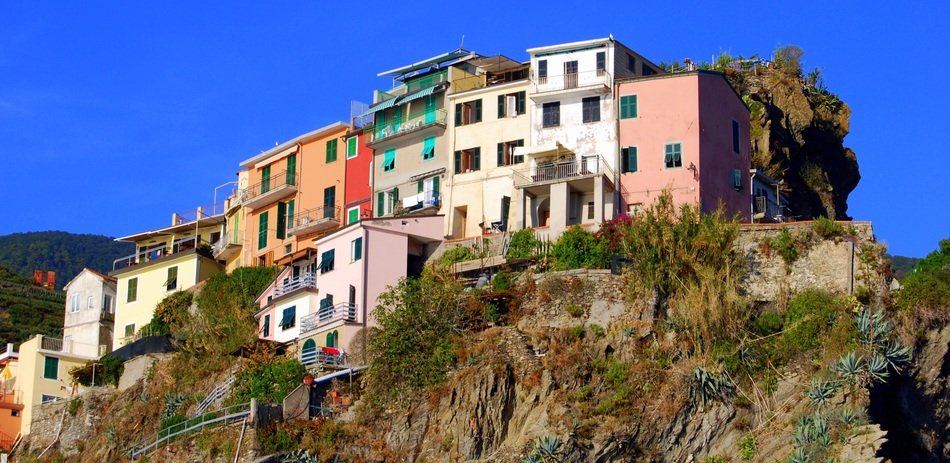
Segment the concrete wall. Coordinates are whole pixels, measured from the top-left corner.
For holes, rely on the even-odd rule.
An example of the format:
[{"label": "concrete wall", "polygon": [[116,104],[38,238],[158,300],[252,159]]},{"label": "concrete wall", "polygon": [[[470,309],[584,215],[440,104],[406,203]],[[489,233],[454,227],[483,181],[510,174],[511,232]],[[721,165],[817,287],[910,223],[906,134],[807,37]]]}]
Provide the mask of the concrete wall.
[{"label": "concrete wall", "polygon": [[[113,279],[104,277],[85,268],[64,288],[66,292],[66,301],[63,336],[64,340],[71,340],[74,346],[73,351],[88,356],[98,356],[101,344],[107,352],[111,350],[113,334],[112,322],[116,301],[116,283]],[[77,296],[80,303],[78,309],[74,312],[73,301]]]}]

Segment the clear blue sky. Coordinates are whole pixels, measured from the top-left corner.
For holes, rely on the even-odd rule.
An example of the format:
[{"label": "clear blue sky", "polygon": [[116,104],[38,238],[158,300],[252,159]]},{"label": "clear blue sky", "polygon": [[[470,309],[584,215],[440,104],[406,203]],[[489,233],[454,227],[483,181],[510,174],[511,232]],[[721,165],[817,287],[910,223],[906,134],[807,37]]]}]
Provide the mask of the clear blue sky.
[{"label": "clear blue sky", "polygon": [[923,256],[950,234],[950,190],[947,173],[950,162],[944,138],[950,126],[950,27],[950,2],[762,2],[728,2],[728,8],[701,1],[660,7],[661,2],[466,2],[281,2],[3,2],[0,6],[0,159],[13,167],[0,181],[0,191],[5,203],[0,233],[53,230],[120,236],[167,224],[172,213],[212,203],[213,187],[233,179],[240,160],[329,122],[348,119],[350,100],[370,101],[372,90],[389,84],[375,73],[456,48],[465,34],[465,47],[483,54],[501,53],[522,61],[531,47],[612,35],[655,62],[686,58],[701,60],[719,52],[768,55],[780,45],[796,44],[805,49],[805,68],[822,67],[826,84],[854,109],[847,144],[856,151],[863,179],[851,197],[849,213],[857,220],[873,220],[878,237],[897,255]]}]

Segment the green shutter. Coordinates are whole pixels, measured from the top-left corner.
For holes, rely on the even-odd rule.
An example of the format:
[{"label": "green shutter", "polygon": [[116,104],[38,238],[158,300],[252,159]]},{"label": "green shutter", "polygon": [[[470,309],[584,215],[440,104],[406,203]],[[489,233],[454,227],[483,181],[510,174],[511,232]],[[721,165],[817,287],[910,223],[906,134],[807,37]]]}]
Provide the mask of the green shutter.
[{"label": "green shutter", "polygon": [[44,373],[44,378],[54,380],[58,379],[59,358],[45,356]]},{"label": "green shutter", "polygon": [[262,334],[263,332],[263,337],[268,337],[270,332],[270,315],[265,315],[264,320]]},{"label": "green shutter", "polygon": [[454,173],[456,174],[460,174],[462,170],[462,164],[461,160],[462,152],[460,151],[455,151],[454,158],[455,164]]},{"label": "green shutter", "polygon": [[455,106],[455,125],[458,126],[463,125],[462,118],[462,104],[458,102]]},{"label": "green shutter", "polygon": [[637,147],[628,147],[628,166],[629,172],[638,172],[638,151]]},{"label": "green shutter", "polygon": [[636,118],[638,114],[637,103],[637,95],[628,95],[621,97],[621,119],[632,118]]},{"label": "green shutter", "polygon": [[498,95],[497,104],[497,117],[500,119],[506,117],[505,107],[506,105],[506,95]]},{"label": "green shutter", "polygon": [[286,237],[285,230],[286,232],[286,203],[282,202],[278,202],[277,215],[277,224],[276,237],[279,239],[285,239]]},{"label": "green shutter", "polygon": [[472,171],[476,171],[480,170],[480,147],[477,147],[473,149],[473,166]]},{"label": "green shutter", "polygon": [[497,166],[502,166],[506,165],[505,158],[505,143],[497,143]]},{"label": "green shutter", "polygon": [[482,101],[481,99],[474,101],[474,122],[481,122],[482,120]]},{"label": "green shutter", "polygon": [[417,191],[418,193],[422,193],[424,190],[424,182],[423,180],[419,180],[417,183]]},{"label": "green shutter", "polygon": [[267,166],[261,169],[261,184],[260,193],[267,193],[270,189],[270,185],[271,167]]},{"label": "green shutter", "polygon": [[285,220],[287,224],[287,228],[293,228],[295,225],[294,221],[295,207],[295,200],[289,200],[287,203],[286,216]]},{"label": "green shutter", "polygon": [[435,176],[434,178],[433,176],[433,194],[435,199],[438,199],[439,191],[439,186],[440,178],[439,176]]},{"label": "green shutter", "polygon": [[358,237],[354,240],[353,261],[360,260],[362,256],[362,237]]},{"label": "green shutter", "polygon": [[127,296],[127,302],[133,302],[137,300],[137,278],[133,278],[128,281]]},{"label": "green shutter", "polygon": [[337,157],[337,140],[336,138],[326,141],[326,162],[328,163],[336,161]]},{"label": "green shutter", "polygon": [[348,159],[357,156],[357,137],[353,136],[347,140],[347,153],[346,155]]},{"label": "green shutter", "polygon": [[518,116],[526,113],[526,91],[521,91],[516,94],[516,108]]},{"label": "green shutter", "polygon": [[348,211],[347,223],[350,224],[355,223],[359,221],[359,217],[360,209],[358,208],[353,208]]},{"label": "green shutter", "polygon": [[384,215],[385,197],[384,192],[378,192],[377,197],[377,217],[380,217]]},{"label": "green shutter", "polygon": [[268,217],[268,212],[262,212],[259,217],[259,228],[258,245],[258,249],[264,249],[267,245],[267,239]]},{"label": "green shutter", "polygon": [[286,183],[288,185],[295,185],[296,175],[296,154],[293,154],[287,157]]},{"label": "green shutter", "polygon": [[399,197],[399,191],[398,187],[397,187],[392,190],[393,202],[393,206],[396,207],[394,206],[398,203]]}]

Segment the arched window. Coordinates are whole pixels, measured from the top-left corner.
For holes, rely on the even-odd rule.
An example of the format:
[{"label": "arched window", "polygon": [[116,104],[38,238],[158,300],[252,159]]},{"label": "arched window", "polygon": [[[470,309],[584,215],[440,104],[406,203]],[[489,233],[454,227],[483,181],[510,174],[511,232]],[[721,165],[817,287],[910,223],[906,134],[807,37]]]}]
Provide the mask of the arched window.
[{"label": "arched window", "polygon": [[313,362],[316,358],[316,342],[312,339],[307,339],[304,343],[301,352],[301,363],[306,364]]},{"label": "arched window", "polygon": [[338,331],[334,331],[327,334],[326,343],[326,347],[334,348],[338,347]]}]

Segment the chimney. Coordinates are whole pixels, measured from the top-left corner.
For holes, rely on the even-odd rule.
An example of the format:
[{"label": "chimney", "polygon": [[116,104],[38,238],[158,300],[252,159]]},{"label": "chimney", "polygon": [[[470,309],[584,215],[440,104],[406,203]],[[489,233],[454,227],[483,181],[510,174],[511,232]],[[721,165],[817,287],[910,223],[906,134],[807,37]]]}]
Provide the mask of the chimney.
[{"label": "chimney", "polygon": [[203,206],[198,206],[197,209],[196,216],[196,220],[200,220],[203,216]]},{"label": "chimney", "polygon": [[41,270],[34,270],[34,284],[37,286],[43,286],[43,271]]},{"label": "chimney", "polygon": [[172,221],[171,225],[174,226],[178,225],[180,219],[178,213],[173,213],[172,216]]},{"label": "chimney", "polygon": [[51,289],[55,289],[56,279],[56,275],[55,271],[48,271],[47,274],[47,287]]}]

